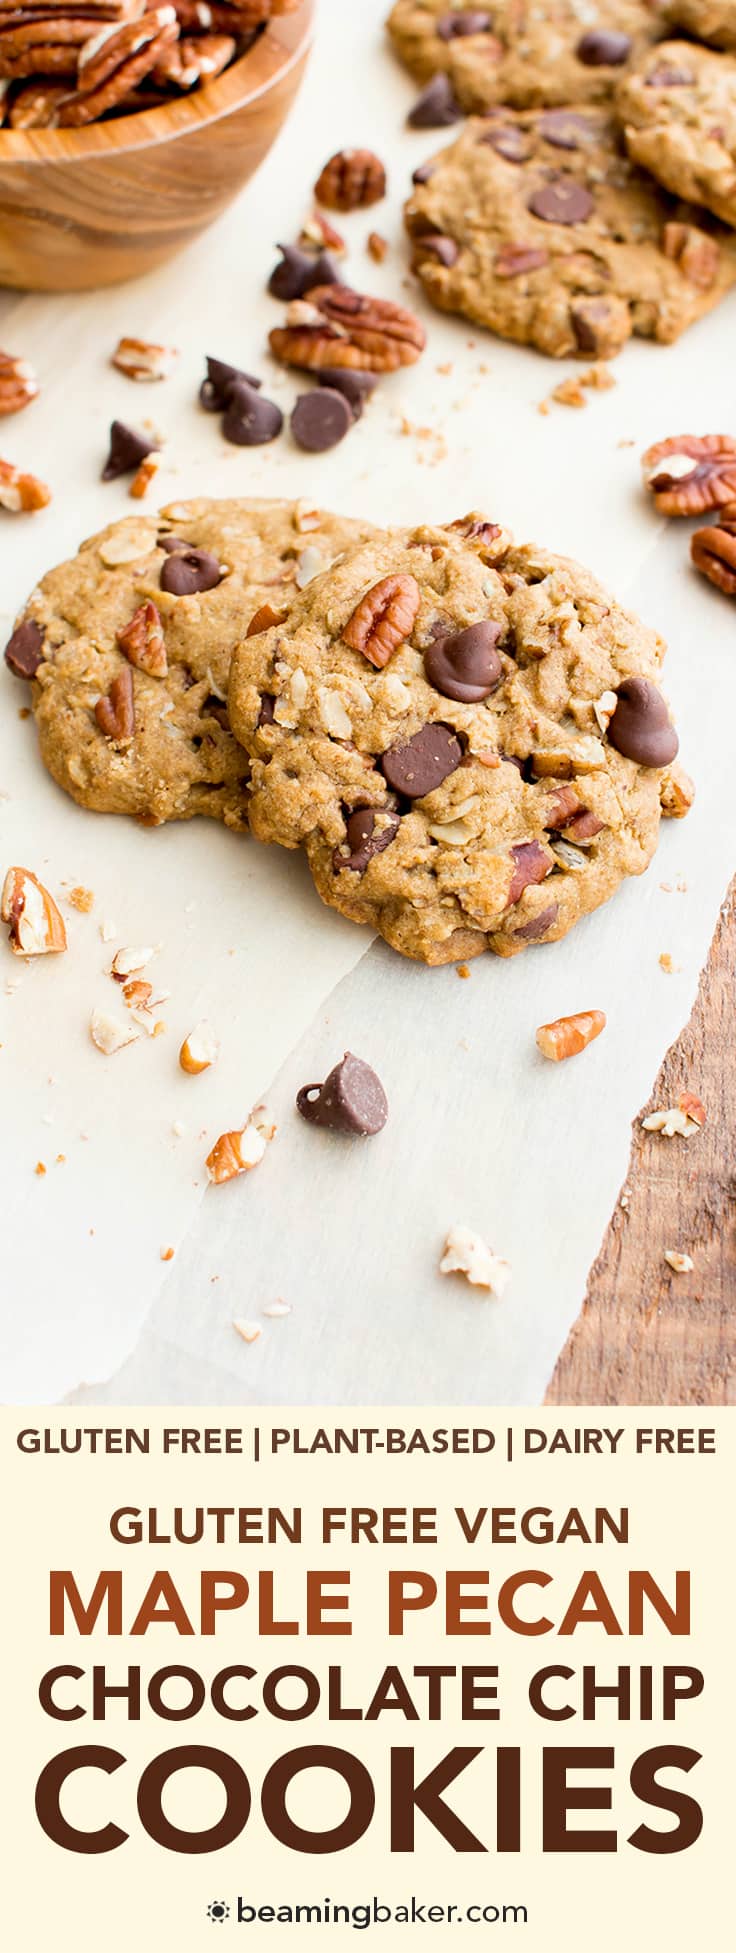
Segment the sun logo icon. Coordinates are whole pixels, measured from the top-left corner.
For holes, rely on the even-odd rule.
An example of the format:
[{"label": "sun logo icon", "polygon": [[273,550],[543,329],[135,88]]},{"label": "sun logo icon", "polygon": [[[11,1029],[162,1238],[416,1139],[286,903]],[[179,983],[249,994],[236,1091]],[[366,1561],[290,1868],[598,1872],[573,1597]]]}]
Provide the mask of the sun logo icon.
[{"label": "sun logo icon", "polygon": [[222,1899],[211,1902],[208,1906],[207,1911],[207,1915],[210,1920],[215,1923],[222,1923],[229,1918],[230,1910],[229,1905]]}]

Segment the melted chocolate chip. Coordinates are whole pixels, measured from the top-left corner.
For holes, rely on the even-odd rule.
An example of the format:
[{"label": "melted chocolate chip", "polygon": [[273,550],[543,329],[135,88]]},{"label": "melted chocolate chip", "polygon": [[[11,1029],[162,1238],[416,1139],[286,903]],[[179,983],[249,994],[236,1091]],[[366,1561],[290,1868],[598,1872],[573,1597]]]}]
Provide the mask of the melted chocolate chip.
[{"label": "melted chocolate chip", "polygon": [[128,473],[134,473],[145,458],[156,449],[158,444],[153,440],[128,427],[117,419],[111,423],[109,454],[102,472],[102,481],[110,481]]},{"label": "melted chocolate chip", "polygon": [[570,226],[586,220],[594,209],[594,200],[589,190],[569,176],[560,176],[539,188],[528,200],[528,209],[543,221]]},{"label": "melted chocolate chip", "polygon": [[462,749],[456,734],[446,725],[438,723],[426,725],[409,740],[394,746],[384,753],[381,764],[384,777],[393,790],[411,799],[422,798],[437,789],[461,764]]},{"label": "melted chocolate chip", "polygon": [[258,728],[275,723],[275,708],[276,700],[275,696],[264,692],[261,696],[261,703],[259,715],[256,723]]},{"label": "melted chocolate chip", "polygon": [[283,415],[280,408],[244,381],[237,381],[230,389],[227,405],[222,424],[223,436],[232,444],[251,447],[266,444],[277,437],[283,425]]},{"label": "melted chocolate chip", "polygon": [[431,128],[449,126],[462,119],[463,111],[454,93],[449,77],[439,72],[430,81],[418,97],[407,118],[409,126],[416,128]]},{"label": "melted chocolate chip", "polygon": [[446,268],[452,268],[459,255],[459,247],[455,240],[445,235],[438,233],[426,235],[422,240],[422,249],[424,257],[433,257]]},{"label": "melted chocolate chip", "polygon": [[374,1136],[382,1130],[388,1118],[388,1103],[382,1084],[373,1070],[363,1061],[348,1052],[340,1063],[334,1067],[322,1085],[305,1085],[297,1094],[296,1105],[302,1117],[310,1124],[343,1134],[358,1136]]},{"label": "melted chocolate chip", "polygon": [[478,703],[497,688],[503,676],[502,664],[496,646],[500,631],[500,625],[484,620],[455,634],[437,636],[424,655],[425,672],[429,683],[444,696],[463,703]]},{"label": "melted chocolate chip", "polygon": [[6,664],[15,677],[29,680],[33,678],[43,660],[43,634],[35,621],[28,619],[20,623],[13,632],[6,646],[4,655]]},{"label": "melted chocolate chip", "polygon": [[241,381],[257,390],[261,387],[261,380],[233,366],[211,357],[207,357],[207,377],[202,384],[199,395],[201,405],[209,412],[223,412],[226,407],[233,384]]},{"label": "melted chocolate chip", "polygon": [[492,29],[492,16],[485,10],[464,9],[441,16],[436,25],[437,36],[443,41],[448,42],[456,38],[464,38],[488,32]]},{"label": "melted chocolate chip", "polygon": [[354,416],[349,402],[341,391],[323,386],[298,397],[291,416],[290,426],[293,438],[304,451],[317,453],[326,451],[337,445],[345,436],[354,422]]},{"label": "melted chocolate chip", "polygon": [[582,114],[563,108],[547,111],[540,119],[538,126],[539,133],[553,147],[574,151],[595,139],[595,131],[589,119]]},{"label": "melted chocolate chip", "polygon": [[585,65],[593,67],[606,66],[621,67],[628,59],[632,50],[632,41],[630,36],[623,32],[592,29],[583,35],[576,48],[576,54],[579,61]]},{"label": "melted chocolate chip", "polygon": [[679,748],[678,736],[669,718],[666,704],[657,687],[649,680],[634,675],[616,688],[618,702],[608,726],[608,740],[619,753],[643,766],[658,768],[669,764],[675,757]]},{"label": "melted chocolate chip", "polygon": [[416,167],[412,174],[412,183],[418,186],[426,185],[430,180],[433,173],[433,166],[430,162]]},{"label": "melted chocolate chip", "polygon": [[521,130],[512,125],[506,126],[501,125],[484,134],[479,139],[482,144],[489,146],[505,160],[515,164],[520,164],[529,158],[531,151],[531,146]]},{"label": "melted chocolate chip", "polygon": [[186,548],[169,554],[162,565],[160,575],[160,588],[176,596],[186,596],[211,590],[217,586],[222,579],[223,571],[218,559],[207,550],[199,548]]},{"label": "melted chocolate chip", "polygon": [[386,812],[385,825],[376,832],[376,810],[360,807],[346,817],[346,843],[350,851],[346,856],[338,846],[333,852],[333,869],[337,873],[345,869],[362,875],[373,857],[387,848],[395,838],[399,825],[399,815]]},{"label": "melted chocolate chip", "polygon": [[302,251],[298,246],[278,244],[277,248],[281,254],[281,263],[276,266],[268,282],[268,289],[272,296],[287,302],[303,297],[309,291],[319,286],[340,283],[340,275],[334,261],[327,252],[315,253]]},{"label": "melted chocolate chip", "polygon": [[322,368],[317,376],[320,385],[333,389],[344,395],[350,406],[354,421],[361,417],[365,402],[376,388],[379,374],[346,368]]}]

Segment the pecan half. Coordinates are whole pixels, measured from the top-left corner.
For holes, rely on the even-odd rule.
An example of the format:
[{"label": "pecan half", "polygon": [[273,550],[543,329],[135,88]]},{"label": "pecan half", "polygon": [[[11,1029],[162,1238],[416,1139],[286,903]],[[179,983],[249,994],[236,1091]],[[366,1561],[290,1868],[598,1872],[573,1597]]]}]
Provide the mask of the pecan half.
[{"label": "pecan half", "polygon": [[736,436],[716,434],[703,436],[685,435],[671,438],[653,445],[643,454],[642,465],[646,484],[653,494],[656,508],[665,515],[678,516],[698,515],[709,509],[721,507],[736,497]]},{"label": "pecan half", "polygon": [[679,222],[671,222],[665,225],[663,233],[663,248],[665,256],[676,264],[690,283],[703,290],[710,290],[718,277],[720,262],[720,247],[714,238],[696,227]]},{"label": "pecan half", "polygon": [[408,310],[390,301],[359,294],[347,286],[320,286],[309,293],[309,306],[302,306],[297,317],[287,318],[286,326],[272,330],[269,336],[272,352],[282,363],[310,370],[318,370],[325,367],[346,367],[375,372],[389,372],[416,361],[424,349],[426,336],[423,326]]},{"label": "pecan half", "polygon": [[421,598],[419,586],[412,575],[388,575],[367,591],[350,618],[342,633],[344,641],[379,669],[385,666],[396,649],[410,636],[419,609]]},{"label": "pecan half", "polygon": [[0,417],[11,415],[22,410],[37,395],[39,390],[35,372],[28,362],[0,351]]},{"label": "pecan half", "polygon": [[10,463],[0,460],[0,507],[11,513],[21,513],[34,512],[46,506],[51,501],[51,492],[45,484],[32,474],[23,472]]},{"label": "pecan half", "polygon": [[736,501],[720,511],[713,524],[696,532],[691,541],[691,555],[695,567],[717,587],[730,596],[736,596]]},{"label": "pecan half", "polygon": [[170,84],[182,89],[190,89],[202,80],[215,78],[229,65],[237,50],[237,42],[233,36],[226,34],[201,34],[194,38],[184,38],[165,47],[153,70],[153,81],[160,86]]},{"label": "pecan half", "polygon": [[369,149],[346,149],[333,155],[324,167],[315,185],[314,194],[319,203],[329,208],[345,212],[372,205],[383,198],[386,192],[386,172],[379,158]]},{"label": "pecan half", "polygon": [[135,716],[132,671],[126,667],[112,682],[108,694],[98,699],[94,709],[94,716],[101,731],[117,745],[129,744],[135,733]]},{"label": "pecan half", "polygon": [[117,633],[117,642],[130,664],[157,678],[166,677],[168,665],[161,618],[155,603],[148,599],[136,609],[127,625]]},{"label": "pecan half", "polygon": [[62,102],[68,98],[69,88],[63,81],[58,83],[42,78],[38,81],[31,80],[13,92],[7,118],[9,125],[15,129],[51,128],[58,125],[58,112]]},{"label": "pecan half", "polygon": [[109,25],[85,42],[79,54],[76,77],[76,92],[59,111],[59,126],[81,126],[97,119],[124,100],[140,81],[154,69],[165,48],[178,37],[179,29],[174,6],[164,5],[149,10],[142,19],[130,21],[121,26]]}]

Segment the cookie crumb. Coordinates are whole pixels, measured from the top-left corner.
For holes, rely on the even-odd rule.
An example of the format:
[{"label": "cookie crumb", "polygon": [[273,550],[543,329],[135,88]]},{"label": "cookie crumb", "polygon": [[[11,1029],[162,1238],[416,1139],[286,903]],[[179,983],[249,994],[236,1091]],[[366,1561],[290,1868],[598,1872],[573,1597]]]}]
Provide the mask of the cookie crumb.
[{"label": "cookie crumb", "polygon": [[659,965],[666,974],[674,974],[680,972],[681,966],[677,965],[669,952],[662,952],[659,956]]},{"label": "cookie crumb", "polygon": [[162,1262],[170,1262],[174,1257],[175,1252],[174,1247],[171,1246],[160,1249],[160,1258]]},{"label": "cookie crumb", "polygon": [[459,978],[464,979],[468,979],[471,973],[467,963],[461,963],[456,966],[456,973]]},{"label": "cookie crumb", "polygon": [[261,1312],[264,1317],[275,1319],[287,1318],[292,1312],[292,1305],[279,1298],[273,1302],[263,1307]]},{"label": "cookie crumb", "polygon": [[367,241],[367,251],[374,262],[379,263],[384,262],[389,248],[387,239],[375,231],[370,231]]},{"label": "cookie crumb", "polygon": [[688,1273],[694,1271],[694,1262],[690,1255],[681,1251],[669,1249],[664,1251],[664,1259],[675,1273],[680,1274]]},{"label": "cookie crumb", "polygon": [[258,1340],[262,1332],[261,1325],[251,1320],[241,1319],[233,1319],[232,1327],[244,1342],[251,1344]]},{"label": "cookie crumb", "polygon": [[94,895],[93,891],[78,884],[70,890],[67,899],[70,905],[77,911],[84,914],[89,913],[94,905]]},{"label": "cookie crumb", "polygon": [[444,1250],[439,1266],[441,1274],[462,1273],[471,1285],[486,1288],[497,1300],[502,1297],[511,1278],[511,1265],[496,1255],[479,1235],[470,1229],[461,1226],[450,1229],[445,1239]]}]

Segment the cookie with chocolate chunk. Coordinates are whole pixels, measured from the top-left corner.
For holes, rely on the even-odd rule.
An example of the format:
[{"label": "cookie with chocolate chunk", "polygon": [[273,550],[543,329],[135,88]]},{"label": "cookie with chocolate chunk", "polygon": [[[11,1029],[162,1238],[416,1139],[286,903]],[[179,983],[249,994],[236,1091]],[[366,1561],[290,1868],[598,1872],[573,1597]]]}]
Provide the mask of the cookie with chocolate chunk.
[{"label": "cookie with chocolate chunk", "polygon": [[736,0],[664,0],[665,18],[668,25],[685,29],[700,41],[728,50],[736,51]]},{"label": "cookie with chocolate chunk", "polygon": [[646,53],[621,83],[615,100],[630,156],[672,193],[703,205],[732,227],[736,227],[736,57],[683,41],[672,41]]},{"label": "cookie with chocolate chunk", "polygon": [[505,955],[563,937],[580,918],[608,899],[627,876],[642,873],[654,852],[678,741],[658,682],[664,643],[610,597],[584,568],[531,547],[515,547],[493,526],[471,517],[462,525],[389,534],[345,555],[294,602],[285,621],[243,641],[233,656],[229,698],[231,724],[252,762],[250,825],[259,839],[305,849],[321,899],[355,921],[369,924],[403,955],[436,965],[490,951]]},{"label": "cookie with chocolate chunk", "polygon": [[502,109],[468,121],[459,137],[425,164],[404,211],[412,242],[412,263],[430,299],[441,309],[459,313],[501,335],[555,356],[611,357],[634,334],[669,343],[718,302],[736,281],[736,236],[698,208],[676,202],[627,157],[618,127],[605,109],[557,108],[520,114]]},{"label": "cookie with chocolate chunk", "polygon": [[491,0],[491,4],[469,7],[452,0],[397,0],[386,24],[397,54],[416,77],[424,82],[440,72],[447,75],[459,107],[472,112],[503,103],[519,108],[605,101],[628,64],[663,32],[658,0],[585,0],[552,0],[541,6],[538,0]]},{"label": "cookie with chocolate chunk", "polygon": [[288,501],[198,500],[116,522],[83,544],[76,558],[48,572],[27,602],[5,653],[13,672],[32,681],[32,701],[43,760],[56,781],[82,806],[102,812],[131,814],[151,825],[206,813],[239,830],[248,826],[248,762],[229,727],[226,703],[231,651],[257,611],[279,616],[311,576],[331,564],[344,548],[375,534],[374,527]]}]

